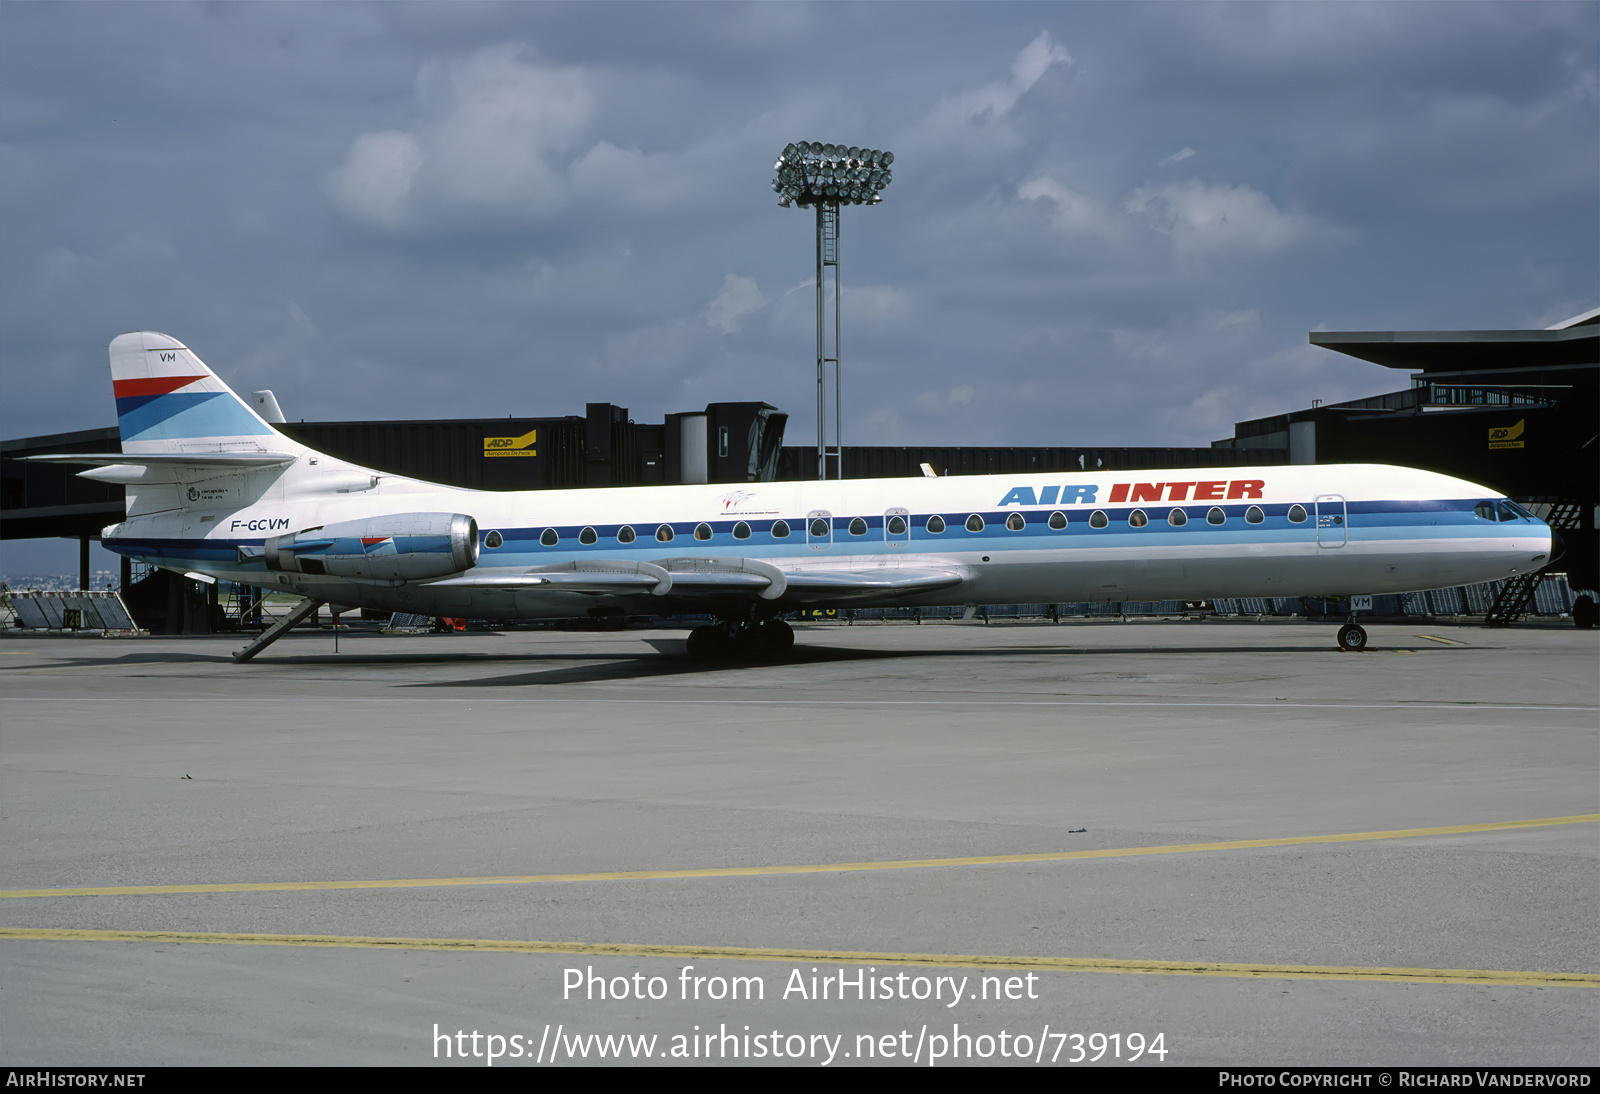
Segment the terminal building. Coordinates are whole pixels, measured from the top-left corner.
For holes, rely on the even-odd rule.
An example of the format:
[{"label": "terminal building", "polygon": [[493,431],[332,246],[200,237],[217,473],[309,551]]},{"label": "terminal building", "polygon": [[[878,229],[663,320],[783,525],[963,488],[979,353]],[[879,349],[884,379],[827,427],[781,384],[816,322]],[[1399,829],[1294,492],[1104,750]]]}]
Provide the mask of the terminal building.
[{"label": "terminal building", "polygon": [[[1237,423],[1234,435],[1203,448],[1137,447],[851,447],[843,452],[845,478],[919,476],[925,464],[939,474],[963,475],[1062,471],[1257,466],[1296,463],[1388,463],[1434,470],[1490,486],[1538,510],[1558,531],[1568,549],[1554,565],[1572,589],[1594,591],[1598,583],[1595,508],[1600,502],[1596,441],[1600,388],[1600,308],[1544,331],[1313,332],[1312,344],[1410,373],[1408,387],[1381,395]],[[654,423],[635,423],[623,406],[589,403],[582,416],[442,421],[285,422],[270,393],[257,393],[263,416],[310,447],[373,469],[473,489],[499,490],[800,480],[815,477],[816,449],[783,444],[787,415],[766,403],[716,403]],[[80,541],[80,588],[88,588],[89,545],[104,527],[123,519],[123,488],[76,477],[70,467],[25,462],[31,454],[116,451],[121,438],[114,428],[0,441],[0,535],[7,539],[65,537]],[[144,626],[170,634],[211,630],[220,613],[215,591],[163,571],[135,575],[125,560],[120,584],[130,608]],[[1485,614],[1491,622],[1510,622],[1535,603],[1538,574],[1501,584]]]}]

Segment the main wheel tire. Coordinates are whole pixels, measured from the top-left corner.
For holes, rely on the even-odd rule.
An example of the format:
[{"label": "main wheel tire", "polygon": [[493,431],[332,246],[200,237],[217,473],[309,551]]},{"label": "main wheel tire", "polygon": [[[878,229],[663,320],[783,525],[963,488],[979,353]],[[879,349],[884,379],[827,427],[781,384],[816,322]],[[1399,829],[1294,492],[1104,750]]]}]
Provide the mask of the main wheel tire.
[{"label": "main wheel tire", "polygon": [[772,619],[760,625],[757,630],[759,647],[764,658],[769,659],[780,659],[788,655],[794,644],[794,633],[789,624],[781,619]]},{"label": "main wheel tire", "polygon": [[1337,633],[1337,640],[1339,647],[1343,650],[1353,652],[1360,652],[1366,649],[1368,637],[1363,627],[1356,624],[1350,623],[1341,627]]},{"label": "main wheel tire", "polygon": [[724,642],[718,628],[709,625],[695,628],[689,633],[687,640],[687,651],[690,658],[697,661],[713,661],[722,659]]},{"label": "main wheel tire", "polygon": [[1591,629],[1595,627],[1600,610],[1591,596],[1584,594],[1576,598],[1572,607],[1571,616],[1576,627],[1580,629]]}]

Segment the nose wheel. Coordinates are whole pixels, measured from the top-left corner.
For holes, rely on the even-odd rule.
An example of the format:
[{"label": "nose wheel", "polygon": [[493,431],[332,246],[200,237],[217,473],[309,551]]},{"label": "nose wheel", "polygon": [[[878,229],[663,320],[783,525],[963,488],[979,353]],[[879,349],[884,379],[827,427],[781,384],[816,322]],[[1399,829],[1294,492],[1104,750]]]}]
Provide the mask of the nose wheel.
[{"label": "nose wheel", "polygon": [[1347,623],[1340,627],[1337,633],[1337,642],[1341,650],[1353,652],[1360,652],[1366,650],[1368,639],[1367,634],[1363,627],[1354,623]]}]

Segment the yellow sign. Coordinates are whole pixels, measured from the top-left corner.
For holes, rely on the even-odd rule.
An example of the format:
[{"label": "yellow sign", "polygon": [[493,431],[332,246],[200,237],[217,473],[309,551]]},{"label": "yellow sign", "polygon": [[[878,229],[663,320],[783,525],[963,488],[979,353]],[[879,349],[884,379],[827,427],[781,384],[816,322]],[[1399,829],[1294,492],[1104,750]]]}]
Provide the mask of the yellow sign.
[{"label": "yellow sign", "polygon": [[499,457],[535,457],[538,453],[533,447],[537,437],[537,428],[519,437],[484,437],[484,458]]},{"label": "yellow sign", "polygon": [[1493,427],[1488,430],[1488,446],[1490,450],[1501,449],[1520,449],[1524,447],[1524,442],[1520,439],[1525,427],[1525,419],[1518,421],[1515,425],[1508,427]]}]

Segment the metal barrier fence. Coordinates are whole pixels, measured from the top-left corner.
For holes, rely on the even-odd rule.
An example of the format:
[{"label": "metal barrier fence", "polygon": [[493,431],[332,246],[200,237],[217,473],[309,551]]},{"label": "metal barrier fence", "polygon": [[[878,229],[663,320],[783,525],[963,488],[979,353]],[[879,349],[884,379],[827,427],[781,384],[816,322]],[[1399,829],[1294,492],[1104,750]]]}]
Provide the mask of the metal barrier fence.
[{"label": "metal barrier fence", "polygon": [[9,599],[17,627],[45,630],[104,631],[135,632],[139,629],[119,594],[114,591],[30,591],[8,590],[5,595]]},{"label": "metal barrier fence", "polygon": [[[1482,615],[1490,611],[1501,581],[1424,592],[1373,596],[1372,609],[1358,613],[1364,619]],[[1036,619],[1175,617],[1198,614],[1181,600],[1162,601],[995,605],[977,609],[971,617],[984,620]],[[1343,610],[1321,598],[1257,598],[1213,598],[1199,613],[1230,616],[1343,616]],[[961,605],[917,608],[869,608],[802,613],[802,619],[820,621],[934,621],[967,618],[969,610]],[[1575,597],[1564,574],[1547,575],[1537,587],[1528,616],[1555,617],[1570,615]]]}]

